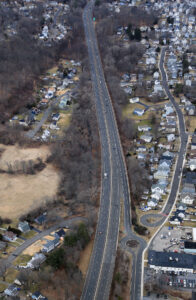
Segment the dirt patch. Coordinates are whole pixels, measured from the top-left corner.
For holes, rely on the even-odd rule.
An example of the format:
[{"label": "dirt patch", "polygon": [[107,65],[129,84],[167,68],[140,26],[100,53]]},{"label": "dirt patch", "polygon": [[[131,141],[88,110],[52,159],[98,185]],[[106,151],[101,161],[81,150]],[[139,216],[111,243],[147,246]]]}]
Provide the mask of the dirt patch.
[{"label": "dirt patch", "polygon": [[42,146],[38,148],[20,148],[20,147],[16,145],[12,146],[7,146],[0,144],[0,149],[4,150],[1,155],[0,160],[0,169],[6,171],[7,171],[8,167],[8,165],[12,165],[13,166],[16,162],[21,163],[19,162],[25,161],[26,162],[31,160],[34,161],[40,158],[44,161],[45,161],[50,154],[49,148],[46,146]]},{"label": "dirt patch", "polygon": [[95,239],[91,240],[87,246],[82,253],[81,252],[80,259],[78,265],[78,266],[82,273],[85,278],[87,272],[90,259],[93,247],[94,240]]},{"label": "dirt patch", "polygon": [[52,165],[47,165],[45,169],[35,175],[18,175],[0,174],[0,184],[1,196],[0,200],[1,210],[0,215],[4,218],[9,216],[9,218],[17,218],[21,216],[55,198],[60,180],[60,176]]},{"label": "dirt patch", "polygon": [[40,251],[42,248],[45,243],[46,245],[46,241],[44,240],[39,240],[37,241],[33,244],[27,248],[26,248],[22,254],[24,255],[28,255],[32,256],[36,253],[40,252]]}]

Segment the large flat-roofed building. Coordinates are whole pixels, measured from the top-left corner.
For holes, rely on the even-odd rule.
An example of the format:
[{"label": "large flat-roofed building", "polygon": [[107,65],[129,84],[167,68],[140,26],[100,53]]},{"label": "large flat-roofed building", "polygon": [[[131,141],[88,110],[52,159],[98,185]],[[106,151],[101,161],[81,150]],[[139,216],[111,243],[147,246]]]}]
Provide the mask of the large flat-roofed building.
[{"label": "large flat-roofed building", "polygon": [[196,227],[192,229],[193,242],[194,241],[196,241]]},{"label": "large flat-roofed building", "polygon": [[148,263],[150,267],[151,268],[152,268],[156,271],[163,270],[161,271],[169,272],[173,271],[176,273],[183,271],[182,272],[194,273],[195,270],[196,272],[196,256],[191,254],[187,254],[171,252],[159,252],[152,250],[150,250],[148,254]]},{"label": "large flat-roofed building", "polygon": [[184,251],[185,253],[189,253],[196,254],[196,242],[189,241],[185,241],[184,244]]}]

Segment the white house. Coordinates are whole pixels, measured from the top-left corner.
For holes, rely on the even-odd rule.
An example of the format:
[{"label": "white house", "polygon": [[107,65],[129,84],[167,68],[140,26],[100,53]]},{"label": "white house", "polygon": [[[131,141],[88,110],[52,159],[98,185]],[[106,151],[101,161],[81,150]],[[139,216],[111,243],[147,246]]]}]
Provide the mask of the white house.
[{"label": "white house", "polygon": [[144,135],[141,135],[141,137],[139,137],[147,143],[150,143],[152,141],[153,137],[150,135],[146,135],[148,134]]},{"label": "white house", "polygon": [[194,195],[190,194],[186,193],[188,194],[182,194],[181,197],[181,201],[185,204],[192,205],[194,201]]},{"label": "white house", "polygon": [[176,216],[172,216],[169,220],[169,223],[175,225],[180,225],[183,220],[181,217]]},{"label": "white house", "polygon": [[39,267],[46,259],[46,256],[42,253],[36,253],[27,264],[27,268],[35,269]]},{"label": "white house", "polygon": [[146,60],[146,65],[148,65],[152,64],[152,65],[156,64],[156,59],[153,57],[147,57]]},{"label": "white house", "polygon": [[154,175],[154,179],[167,179],[169,175],[169,172],[165,170],[159,170],[155,172]]},{"label": "white house", "polygon": [[154,72],[153,77],[155,80],[159,79],[159,72],[155,71],[157,72]]},{"label": "white house", "polygon": [[136,150],[136,152],[146,152],[147,150],[148,149],[144,146],[139,146]]},{"label": "white house", "polygon": [[146,159],[146,155],[144,153],[140,153],[140,152],[137,154],[137,158],[140,160],[145,160]]},{"label": "white house", "polygon": [[148,207],[156,207],[157,205],[157,200],[152,198],[148,200],[147,203]]},{"label": "white house", "polygon": [[4,290],[4,293],[5,295],[13,297],[17,295],[18,291],[18,289],[16,285],[12,284]]},{"label": "white house", "polygon": [[151,127],[147,125],[139,125],[138,127],[138,131],[143,132],[147,132],[151,130]]},{"label": "white house", "polygon": [[164,194],[165,190],[165,189],[162,185],[158,184],[154,184],[151,186],[151,190],[153,194],[154,193]]},{"label": "white house", "polygon": [[139,101],[139,97],[133,97],[135,98],[131,98],[130,97],[129,102],[135,104],[133,103],[138,103]]},{"label": "white house", "polygon": [[161,194],[157,192],[153,193],[152,193],[151,197],[157,200],[158,202],[161,198]]},{"label": "white house", "polygon": [[174,112],[174,111],[173,107],[168,107],[165,112],[166,116]]},{"label": "white house", "polygon": [[168,142],[176,141],[175,140],[175,135],[173,134],[168,134],[167,137]]},{"label": "white house", "polygon": [[51,251],[56,247],[58,246],[60,242],[59,243],[59,238],[55,238],[54,240],[49,241],[43,246],[42,251],[43,252],[47,252],[47,253]]},{"label": "white house", "polygon": [[196,169],[196,159],[190,159],[188,163],[190,170],[193,171]]},{"label": "white house", "polygon": [[144,109],[136,108],[135,108],[133,112],[133,114],[140,116],[144,116],[143,115],[145,111]]}]

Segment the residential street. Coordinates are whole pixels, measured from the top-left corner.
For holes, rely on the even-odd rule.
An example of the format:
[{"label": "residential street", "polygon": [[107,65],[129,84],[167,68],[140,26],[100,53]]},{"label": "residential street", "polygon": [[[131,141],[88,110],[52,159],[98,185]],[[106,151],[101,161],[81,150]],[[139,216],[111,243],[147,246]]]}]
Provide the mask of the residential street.
[{"label": "residential street", "polygon": [[8,257],[9,258],[4,259],[4,265],[8,268],[16,258],[19,255],[27,248],[37,241],[48,235],[52,232],[58,229],[58,228],[62,228],[66,226],[70,227],[75,223],[79,221],[84,222],[87,220],[83,217],[75,217],[67,220],[63,220],[62,222],[58,223],[47,229],[39,233],[30,239],[24,241],[24,243],[17,247]]}]

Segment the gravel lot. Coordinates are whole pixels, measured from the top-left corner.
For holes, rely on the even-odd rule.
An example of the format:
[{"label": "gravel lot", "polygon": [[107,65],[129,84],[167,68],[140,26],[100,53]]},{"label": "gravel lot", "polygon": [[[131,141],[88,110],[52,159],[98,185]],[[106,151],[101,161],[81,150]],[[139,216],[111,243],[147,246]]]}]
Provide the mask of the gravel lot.
[{"label": "gravel lot", "polygon": [[169,227],[163,227],[157,236],[154,240],[152,244],[152,249],[156,251],[164,251],[165,248],[167,252],[168,251],[176,251],[181,252],[183,249],[179,247],[182,245],[183,245],[182,238],[183,237],[187,237],[187,233],[192,232],[192,230],[190,229],[183,229],[175,227],[174,228],[169,230]]}]

